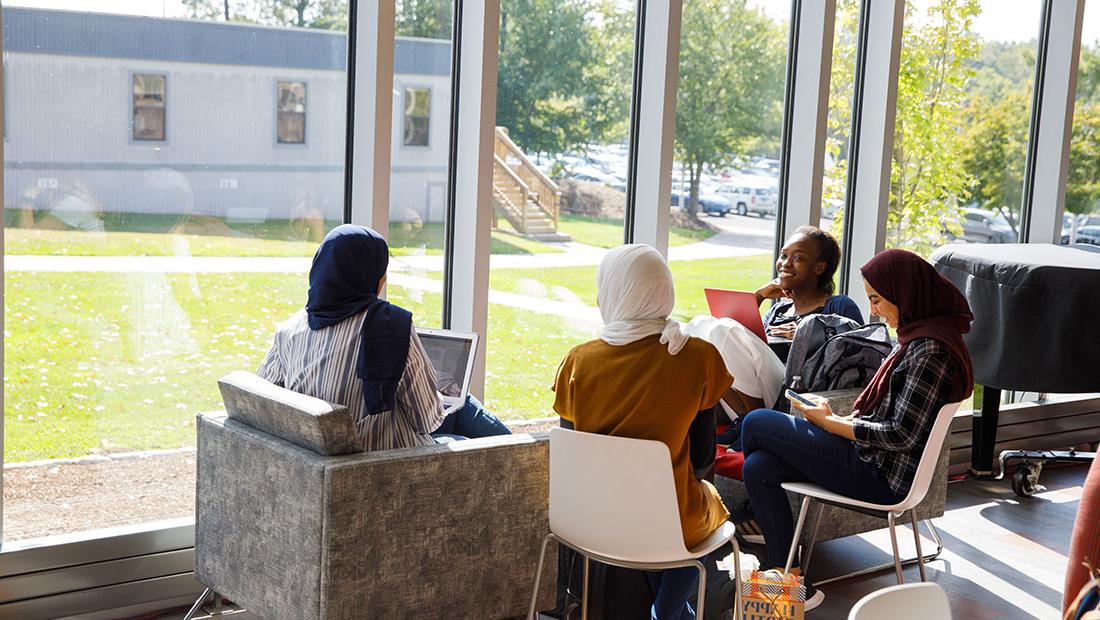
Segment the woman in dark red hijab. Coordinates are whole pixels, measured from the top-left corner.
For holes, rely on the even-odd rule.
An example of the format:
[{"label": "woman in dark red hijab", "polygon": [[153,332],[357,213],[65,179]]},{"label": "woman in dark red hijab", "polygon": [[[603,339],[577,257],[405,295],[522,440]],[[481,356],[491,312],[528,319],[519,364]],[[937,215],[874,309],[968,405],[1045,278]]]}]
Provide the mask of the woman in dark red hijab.
[{"label": "woman in dark red hijab", "polygon": [[[972,393],[973,379],[970,358],[962,338],[973,318],[964,296],[920,256],[903,250],[886,250],[861,268],[872,315],[880,317],[899,334],[897,345],[856,400],[852,417],[834,415],[827,401],[820,399],[811,407],[792,400],[791,406],[805,415],[805,420],[770,410],[757,410],[746,416],[741,429],[745,458],[743,475],[752,509],[767,542],[766,567],[783,567],[793,536],[793,521],[787,495],[780,485],[785,482],[809,481],[846,496],[871,503],[894,504],[907,494],[936,416],[945,405],[963,400]],[[811,589],[806,609],[820,603],[820,594]]]}]

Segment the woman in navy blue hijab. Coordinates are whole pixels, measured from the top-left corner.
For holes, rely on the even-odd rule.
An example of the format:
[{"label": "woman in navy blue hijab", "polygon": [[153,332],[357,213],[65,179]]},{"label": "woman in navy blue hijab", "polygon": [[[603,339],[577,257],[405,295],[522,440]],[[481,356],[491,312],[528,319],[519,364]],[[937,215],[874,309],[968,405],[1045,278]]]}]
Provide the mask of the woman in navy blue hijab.
[{"label": "woman in navy blue hijab", "polygon": [[434,370],[413,327],[412,313],[378,297],[386,279],[389,255],[387,243],[377,232],[365,227],[347,224],[334,228],[319,246],[310,269],[308,298],[306,307],[277,328],[274,344],[257,371],[260,376],[286,388],[350,407],[366,449],[384,449],[509,433],[508,429],[471,397],[460,410],[444,417]]}]

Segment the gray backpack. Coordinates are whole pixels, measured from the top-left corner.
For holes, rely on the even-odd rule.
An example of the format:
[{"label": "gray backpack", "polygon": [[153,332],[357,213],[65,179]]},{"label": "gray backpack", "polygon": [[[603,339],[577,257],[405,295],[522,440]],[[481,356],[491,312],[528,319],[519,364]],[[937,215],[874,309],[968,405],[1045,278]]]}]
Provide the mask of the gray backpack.
[{"label": "gray backpack", "polygon": [[[862,325],[845,317],[831,314],[810,316],[801,321],[796,331],[788,358],[784,387],[800,393],[863,387],[867,385],[879,367],[892,350],[892,342],[885,324],[877,323]],[[781,396],[779,404],[785,404],[786,399]]]}]

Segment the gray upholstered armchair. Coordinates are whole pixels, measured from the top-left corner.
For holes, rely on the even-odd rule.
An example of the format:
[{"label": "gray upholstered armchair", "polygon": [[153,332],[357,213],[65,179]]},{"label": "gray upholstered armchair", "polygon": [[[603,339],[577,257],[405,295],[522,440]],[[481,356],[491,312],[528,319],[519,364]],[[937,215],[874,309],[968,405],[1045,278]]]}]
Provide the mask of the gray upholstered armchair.
[{"label": "gray upholstered armchair", "polygon": [[[277,387],[252,374],[239,372],[219,380],[227,415],[199,415],[198,435],[195,577],[212,591],[264,618],[505,618],[525,613],[541,540],[548,529],[548,453],[546,436],[513,435],[418,448],[362,453],[347,409]],[[540,608],[553,607],[555,576],[541,580]]]}]

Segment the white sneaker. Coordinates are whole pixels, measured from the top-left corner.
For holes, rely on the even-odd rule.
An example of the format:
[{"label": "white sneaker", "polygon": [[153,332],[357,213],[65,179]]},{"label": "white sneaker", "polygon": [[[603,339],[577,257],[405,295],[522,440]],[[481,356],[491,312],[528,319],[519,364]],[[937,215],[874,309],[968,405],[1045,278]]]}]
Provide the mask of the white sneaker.
[{"label": "white sneaker", "polygon": [[824,592],[810,584],[806,584],[806,590],[807,598],[803,609],[808,612],[820,606],[823,602],[825,597]]}]

